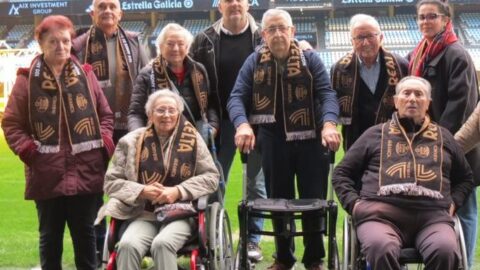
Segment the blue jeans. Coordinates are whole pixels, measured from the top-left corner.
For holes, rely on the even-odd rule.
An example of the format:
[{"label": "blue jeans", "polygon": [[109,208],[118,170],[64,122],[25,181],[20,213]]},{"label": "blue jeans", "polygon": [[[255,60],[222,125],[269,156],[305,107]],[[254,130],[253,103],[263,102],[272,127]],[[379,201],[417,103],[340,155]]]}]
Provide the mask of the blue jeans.
[{"label": "blue jeans", "polygon": [[465,242],[467,254],[469,268],[472,268],[473,260],[475,256],[475,250],[477,234],[477,212],[476,191],[475,187],[472,192],[468,198],[467,198],[462,207],[458,209],[457,214],[460,220],[462,226]]},{"label": "blue jeans", "polygon": [[[253,200],[259,198],[266,198],[265,181],[261,165],[261,156],[257,148],[249,154],[247,166],[247,200]],[[222,167],[225,177],[225,181],[228,182],[229,173],[236,151],[236,147],[234,141],[234,137],[236,131],[232,123],[229,120],[225,119],[221,121],[220,132],[220,142],[218,155],[218,159]],[[253,218],[249,220],[249,229],[256,230],[262,230],[264,221],[262,218]],[[248,241],[251,242],[259,243],[260,239],[260,235],[250,234]]]}]

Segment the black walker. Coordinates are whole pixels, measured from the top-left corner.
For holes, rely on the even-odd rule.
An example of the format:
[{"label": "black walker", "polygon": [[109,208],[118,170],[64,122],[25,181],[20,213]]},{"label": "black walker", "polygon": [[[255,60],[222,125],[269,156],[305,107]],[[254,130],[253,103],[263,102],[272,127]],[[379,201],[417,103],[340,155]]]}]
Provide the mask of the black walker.
[{"label": "black walker", "polygon": [[[315,199],[295,199],[291,200],[283,199],[256,199],[252,201],[247,201],[247,176],[246,172],[247,162],[247,155],[241,154],[243,174],[242,193],[242,200],[239,204],[238,209],[240,236],[237,254],[237,269],[245,270],[254,269],[254,264],[248,260],[247,251],[247,239],[250,234],[293,237],[316,233],[321,233],[328,236],[328,256],[327,265],[328,269],[339,269],[339,264],[338,249],[336,239],[337,204],[333,199],[333,192],[331,186],[331,179],[329,182],[329,190],[327,200]],[[310,231],[295,231],[294,227],[289,226],[293,221],[300,219],[303,212],[310,212],[316,217],[320,218],[324,217],[322,226],[320,230]],[[283,219],[285,225],[280,232],[250,229],[248,227],[249,219],[255,217],[274,220]],[[332,174],[334,162],[334,152],[331,152],[330,173],[330,179]]]}]

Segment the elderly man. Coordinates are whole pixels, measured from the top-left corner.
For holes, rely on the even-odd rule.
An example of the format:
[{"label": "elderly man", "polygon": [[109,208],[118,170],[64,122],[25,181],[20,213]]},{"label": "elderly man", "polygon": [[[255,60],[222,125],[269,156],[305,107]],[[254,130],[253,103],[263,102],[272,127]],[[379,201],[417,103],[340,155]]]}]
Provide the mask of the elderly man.
[{"label": "elderly man", "polygon": [[[314,51],[302,51],[293,39],[295,30],[291,17],[285,10],[270,9],[265,12],[262,19],[262,35],[265,41],[264,45],[248,57],[241,69],[227,105],[230,117],[236,128],[235,143],[242,152],[250,152],[255,146],[255,137],[251,124],[258,126],[258,143],[262,153],[262,161],[268,197],[291,199],[295,198],[295,177],[296,175],[299,198],[325,198],[327,184],[328,162],[327,148],[334,151],[338,149],[340,142],[340,135],[336,130],[338,111],[338,104],[333,90],[330,85],[328,75],[322,62]],[[321,234],[313,234],[304,237],[305,251],[303,262],[308,269],[321,269],[325,253]],[[276,260],[269,269],[277,270],[290,269],[295,263],[293,239],[277,235],[275,239],[276,247]],[[320,220],[309,218],[309,214],[303,214],[302,225],[305,230],[319,229]],[[278,220],[274,222],[274,230],[279,231],[284,224]]]},{"label": "elderly man", "polygon": [[93,24],[87,32],[77,37],[73,42],[73,47],[80,61],[91,64],[98,79],[115,117],[113,138],[115,143],[128,132],[127,123],[127,115],[134,81],[139,71],[148,61],[140,45],[138,34],[126,31],[120,27],[119,23],[123,14],[121,9],[119,0],[93,0],[92,4],[93,8],[90,14]]},{"label": "elderly man", "polygon": [[350,19],[350,29],[353,51],[348,53],[337,62],[332,69],[332,86],[336,90],[340,108],[340,121],[342,125],[343,145],[346,152],[363,132],[373,125],[389,120],[394,110],[393,99],[395,87],[399,80],[408,73],[408,62],[400,56],[384,49],[382,45],[384,37],[380,29],[379,23],[371,16],[363,14],[357,14]]},{"label": "elderly man", "polygon": [[[404,78],[397,84],[394,101],[397,111],[388,122],[371,127],[354,143],[334,172],[333,185],[340,201],[345,209],[352,217],[363,252],[373,269],[401,269],[398,260],[400,248],[413,245],[420,252],[424,260],[425,269],[458,269],[459,254],[452,215],[462,205],[474,186],[472,172],[461,149],[448,130],[431,121],[426,113],[431,100],[431,85],[422,78],[410,76]],[[361,175],[361,183],[354,183],[358,175]],[[361,184],[361,190],[356,189]]]},{"label": "elderly man", "polygon": [[[216,98],[217,103],[210,106],[218,106],[221,118],[219,134],[219,148],[218,157],[227,181],[228,176],[234,157],[236,148],[234,141],[235,129],[228,116],[226,105],[239,71],[245,60],[261,42],[261,36],[260,29],[253,18],[248,12],[248,0],[220,0],[218,9],[222,16],[219,20],[196,36],[190,50],[193,58],[203,64],[207,70],[212,91]],[[261,156],[256,148],[249,156],[247,170],[248,181],[247,186],[247,199],[251,200],[266,197],[264,177],[261,167]],[[259,244],[260,236],[250,234],[247,245],[249,259],[255,262],[259,261],[263,258]],[[251,218],[249,222],[249,228],[257,231],[263,229],[263,218]]]},{"label": "elderly man", "polygon": [[[147,63],[147,59],[144,54],[139,42],[138,34],[125,31],[120,27],[119,22],[122,16],[122,12],[119,0],[93,0],[92,4],[93,9],[90,13],[93,23],[89,30],[72,41],[72,47],[81,62],[91,64],[94,72],[102,88],[111,109],[114,114],[114,129],[113,138],[115,145],[121,137],[127,133],[127,115],[134,81],[141,68]],[[97,248],[98,257],[101,258],[101,253],[103,246],[105,230],[105,220],[100,225],[96,226]],[[99,195],[98,202],[98,209],[103,203],[103,198]]]}]

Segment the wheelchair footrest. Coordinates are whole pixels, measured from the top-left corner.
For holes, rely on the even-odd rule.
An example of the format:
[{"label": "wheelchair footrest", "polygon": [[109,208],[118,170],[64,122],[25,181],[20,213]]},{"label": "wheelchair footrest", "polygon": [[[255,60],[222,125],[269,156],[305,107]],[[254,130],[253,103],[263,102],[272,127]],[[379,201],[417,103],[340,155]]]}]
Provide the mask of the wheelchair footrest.
[{"label": "wheelchair footrest", "polygon": [[399,259],[400,263],[404,264],[413,263],[418,263],[423,261],[421,255],[416,248],[404,248],[400,250],[400,255]]},{"label": "wheelchair footrest", "polygon": [[301,212],[306,211],[325,210],[329,208],[330,206],[328,201],[319,199],[297,199],[293,200],[281,199],[256,199],[252,201],[248,201],[247,206],[250,210],[257,211],[262,211],[285,212]]}]

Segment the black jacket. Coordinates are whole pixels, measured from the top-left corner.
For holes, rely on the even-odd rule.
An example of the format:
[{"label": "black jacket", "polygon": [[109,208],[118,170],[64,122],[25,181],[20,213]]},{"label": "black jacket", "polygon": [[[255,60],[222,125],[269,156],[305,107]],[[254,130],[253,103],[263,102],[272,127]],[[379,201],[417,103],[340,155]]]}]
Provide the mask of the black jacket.
[{"label": "black jacket", "polygon": [[[221,19],[220,19],[195,37],[190,49],[190,54],[193,59],[203,64],[207,71],[210,82],[210,86],[212,93],[216,98],[211,106],[217,107],[220,114],[220,118],[227,117],[222,115],[222,111],[226,106],[226,104],[221,104],[221,100],[220,95],[227,94],[229,93],[220,93],[218,88],[218,73],[217,68],[219,65],[219,60],[220,50],[219,45],[220,43]],[[253,34],[253,48],[260,44],[262,40],[259,27],[252,16],[248,14],[248,18],[251,31]]]},{"label": "black jacket", "polygon": [[[429,109],[429,113],[433,121],[446,128],[453,134],[457,132],[474,110],[479,99],[477,79],[475,68],[471,57],[461,44],[458,41],[448,46],[447,46],[443,52],[426,64],[422,77],[429,81],[432,86],[432,101]],[[474,180],[477,186],[480,184],[480,147],[476,147],[470,152],[466,156],[474,174]]]},{"label": "black jacket", "polygon": [[[146,125],[147,121],[147,116],[145,110],[145,105],[149,95],[159,89],[152,89],[151,84],[152,65],[149,64],[141,70],[135,81],[134,88],[132,94],[128,115],[128,129],[131,131]],[[201,119],[198,102],[192,88],[191,91],[182,91],[181,86],[177,87],[189,108],[191,108],[193,114],[196,119],[191,119],[187,109],[184,110],[184,115],[193,123]],[[219,122],[218,113],[215,108],[210,106],[210,100],[212,100],[211,92],[208,93],[207,118],[210,125],[216,129],[219,129]],[[192,60],[191,58],[187,57],[186,60],[187,77],[193,65],[196,65],[199,70],[203,73],[204,78],[208,80],[207,74],[205,68],[199,63]],[[189,78],[185,78],[184,83],[189,83]]]}]

